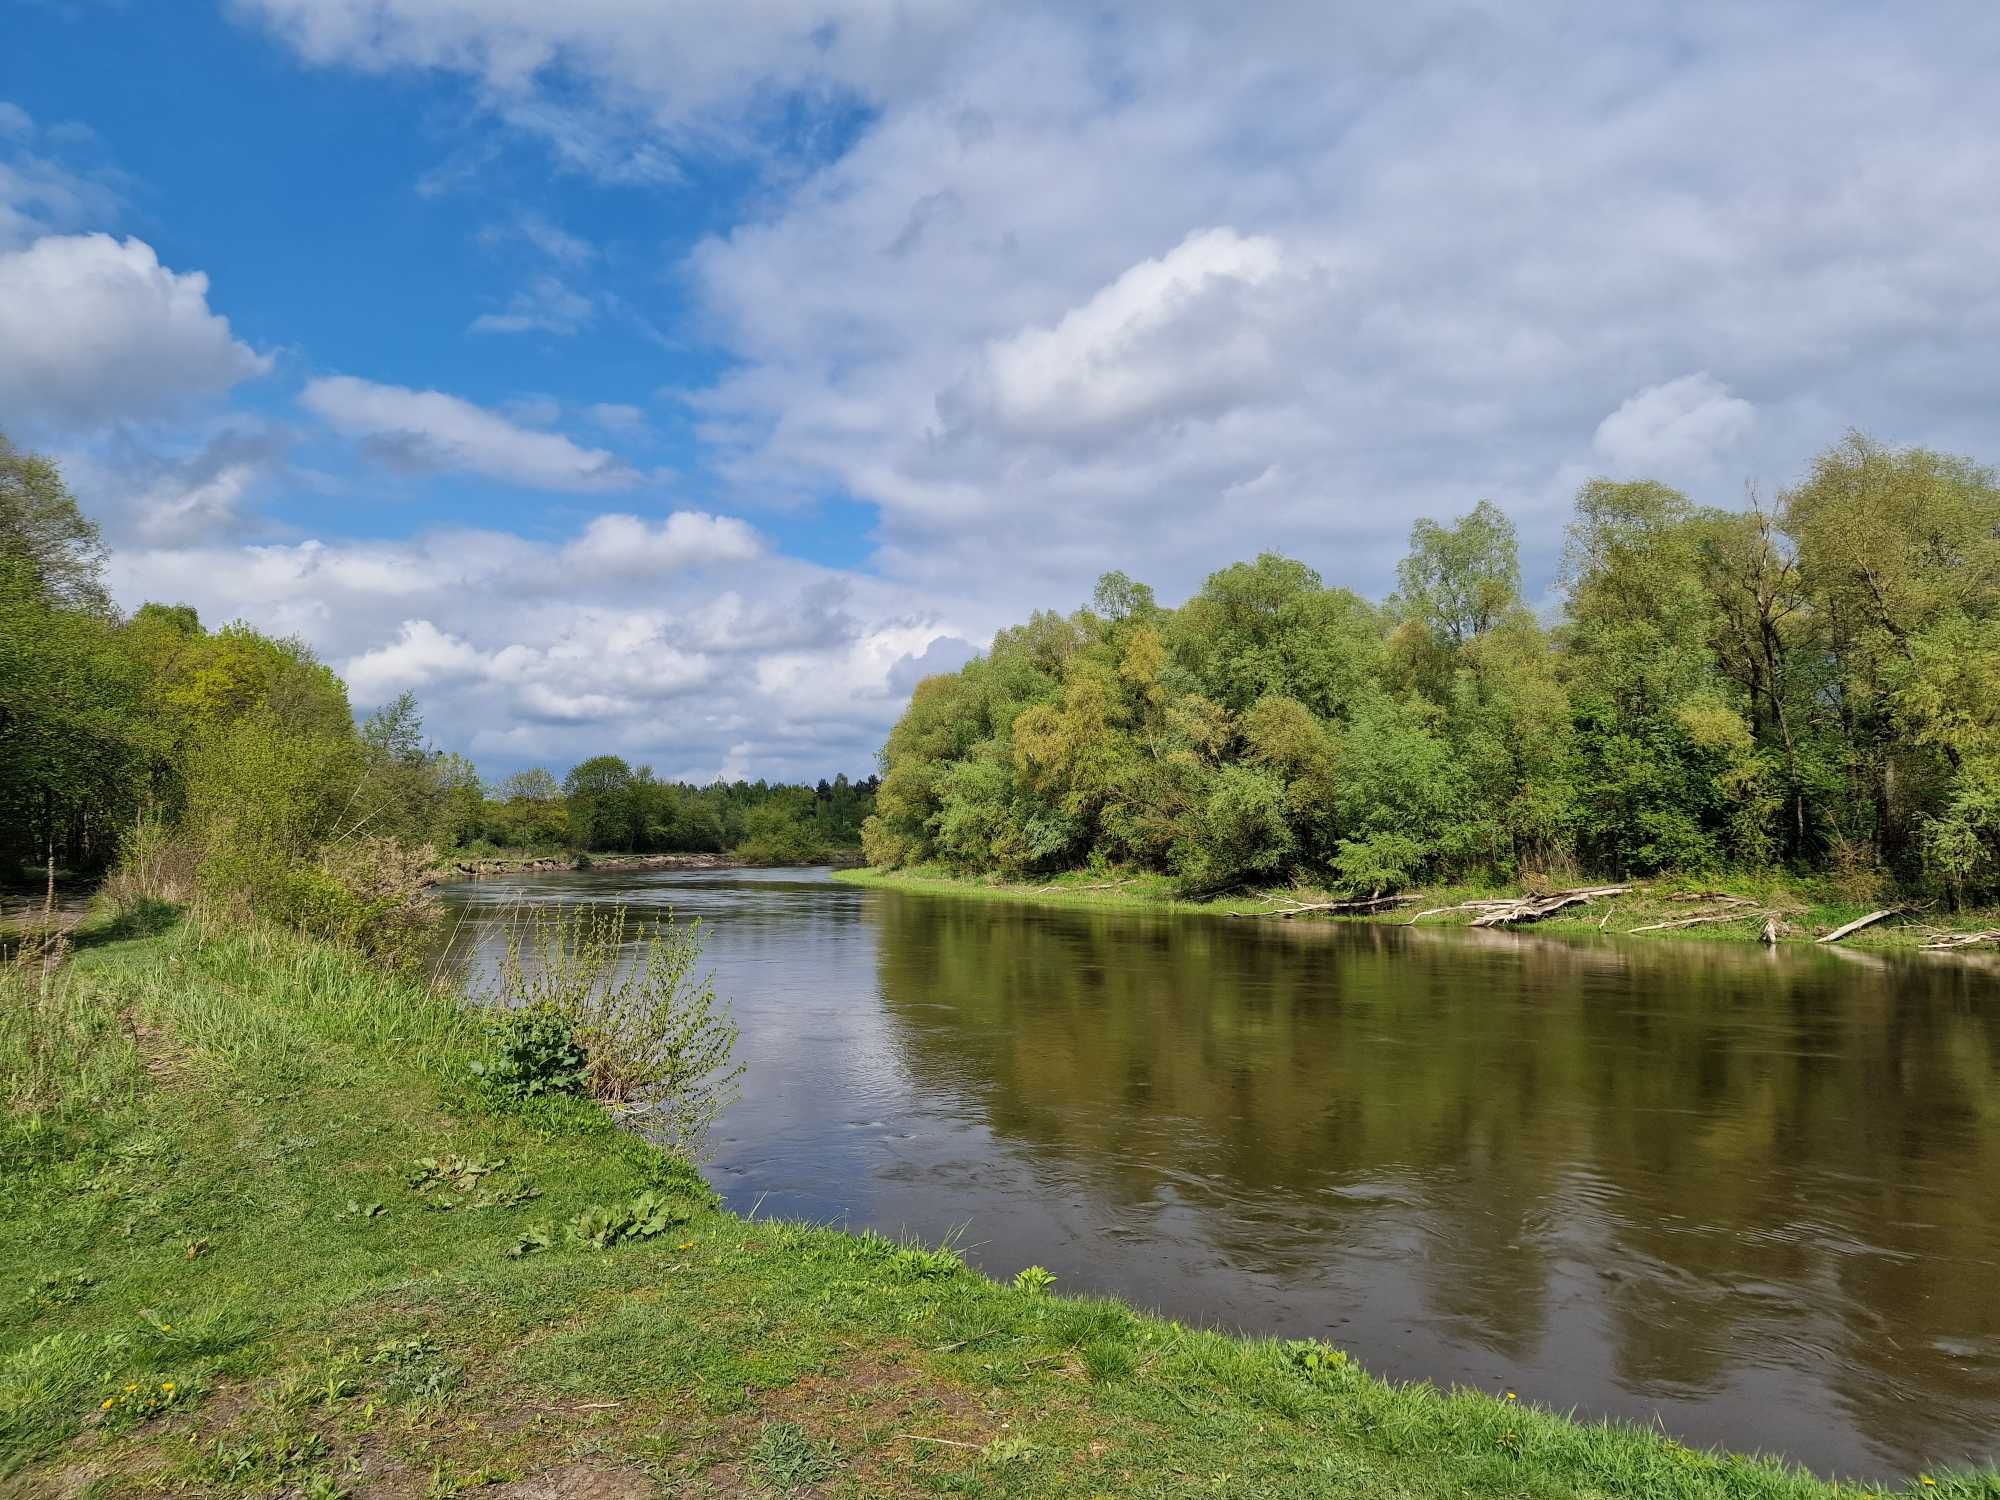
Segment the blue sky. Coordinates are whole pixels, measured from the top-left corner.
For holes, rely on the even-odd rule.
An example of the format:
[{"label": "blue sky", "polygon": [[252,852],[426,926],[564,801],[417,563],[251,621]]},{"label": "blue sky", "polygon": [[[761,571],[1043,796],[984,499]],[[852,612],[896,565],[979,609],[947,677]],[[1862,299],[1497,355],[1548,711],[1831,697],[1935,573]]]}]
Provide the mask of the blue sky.
[{"label": "blue sky", "polygon": [[38,0],[10,7],[0,54],[0,431],[56,456],[109,537],[120,602],[163,596],[302,636],[348,677],[359,707],[414,689],[437,736],[496,773],[610,749],[675,776],[860,773],[915,683],[1037,607],[1072,608],[1114,566],[1179,597],[1215,567],[1274,546],[1373,596],[1385,591],[1411,521],[1495,498],[1518,522],[1533,592],[1547,589],[1573,491],[1591,474],[1658,477],[1720,504],[1780,489],[1847,427],[1991,458],[2000,326],[1999,8],[1982,2],[1877,5],[1455,0],[1393,7],[831,1],[759,9],[707,0],[230,0],[220,5]]}]

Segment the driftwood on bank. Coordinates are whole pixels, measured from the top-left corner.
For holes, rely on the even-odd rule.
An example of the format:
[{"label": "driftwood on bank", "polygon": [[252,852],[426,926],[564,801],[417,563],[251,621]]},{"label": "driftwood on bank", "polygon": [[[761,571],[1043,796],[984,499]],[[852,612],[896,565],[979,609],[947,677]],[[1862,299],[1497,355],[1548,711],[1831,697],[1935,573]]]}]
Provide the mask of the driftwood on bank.
[{"label": "driftwood on bank", "polygon": [[1631,934],[1682,929],[1698,925],[1734,921],[1761,921],[1760,938],[1767,944],[1776,944],[1786,913],[1767,907],[1752,899],[1718,892],[1680,892],[1665,899],[1674,902],[1707,902],[1711,909],[1682,918],[1645,924],[1626,930]]},{"label": "driftwood on bank", "polygon": [[1678,929],[1709,923],[1738,920],[1753,917],[1758,914],[1737,910],[1724,912],[1702,914],[1686,918],[1642,925],[1627,930],[1628,934]]},{"label": "driftwood on bank", "polygon": [[1313,903],[1294,903],[1283,909],[1231,913],[1237,916],[1260,916],[1286,919],[1309,913],[1323,912],[1344,913],[1368,913],[1410,903],[1419,898],[1407,894]]},{"label": "driftwood on bank", "polygon": [[1835,943],[1852,934],[1891,917],[1903,914],[1908,908],[1898,907],[1878,910],[1839,927],[1819,937],[1816,941],[1821,944]]},{"label": "driftwood on bank", "polygon": [[1941,934],[1921,946],[1926,950],[1952,950],[1991,944],[2000,944],[2000,929]]},{"label": "driftwood on bank", "polygon": [[1628,894],[1633,889],[1629,884],[1560,891],[1541,896],[1529,896],[1500,903],[1475,918],[1470,925],[1474,927],[1491,927],[1537,922],[1575,905],[1586,904],[1592,900]]}]

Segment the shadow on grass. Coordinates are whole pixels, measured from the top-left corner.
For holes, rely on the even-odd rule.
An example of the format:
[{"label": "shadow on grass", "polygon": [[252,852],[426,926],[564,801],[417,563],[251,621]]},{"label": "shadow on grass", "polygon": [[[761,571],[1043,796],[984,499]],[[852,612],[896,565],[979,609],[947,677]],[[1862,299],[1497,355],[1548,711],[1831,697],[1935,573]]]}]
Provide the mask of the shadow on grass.
[{"label": "shadow on grass", "polygon": [[107,918],[85,924],[73,934],[72,941],[79,950],[116,942],[157,936],[170,930],[182,920],[183,909],[174,903],[150,898],[142,898],[121,908]]}]

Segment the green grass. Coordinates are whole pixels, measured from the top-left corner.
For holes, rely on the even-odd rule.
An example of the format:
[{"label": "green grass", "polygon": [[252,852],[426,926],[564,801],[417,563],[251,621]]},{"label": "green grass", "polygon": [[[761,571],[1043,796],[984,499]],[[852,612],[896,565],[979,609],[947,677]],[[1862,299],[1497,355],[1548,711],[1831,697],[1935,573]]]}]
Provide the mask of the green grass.
[{"label": "green grass", "polygon": [[[1894,900],[1872,903],[1841,899],[1822,888],[1784,875],[1660,876],[1636,882],[1633,893],[1577,907],[1534,924],[1534,931],[1643,940],[1760,941],[1765,909],[1782,913],[1781,941],[1807,942]],[[856,869],[835,871],[834,880],[869,887],[969,899],[1021,902],[1077,909],[1155,911],[1218,916],[1279,916],[1294,904],[1338,900],[1341,894],[1309,885],[1237,891],[1199,901],[1178,895],[1169,876],[1125,872],[1068,872],[1040,882],[1008,881],[997,876],[957,874],[934,866],[901,870]],[[1916,949],[1938,931],[1981,931],[2000,928],[2000,911],[1925,911],[1881,922],[1844,940],[1846,947]],[[1520,886],[1465,883],[1421,889],[1409,904],[1370,914],[1310,913],[1294,920],[1401,923],[1430,908],[1520,893]],[[1750,899],[1761,908],[1756,916],[1636,934],[1631,929],[1709,911],[1718,904],[1688,898],[1713,893]],[[1442,912],[1420,918],[1425,927],[1469,926],[1475,912]]]},{"label": "green grass", "polygon": [[[1378,1381],[1326,1346],[1235,1339],[1144,1316],[1120,1304],[993,1284],[942,1248],[722,1212],[698,1175],[574,1100],[494,1114],[467,1083],[479,1035],[452,998],[382,977],[345,954],[271,934],[185,930],[86,948],[28,1014],[25,978],[0,979],[0,1070],[8,1089],[0,1149],[0,1494],[457,1495],[497,1482],[555,1473],[620,1494],[1405,1496],[1816,1497],[1835,1490],[1777,1464],[1692,1450],[1636,1429],[1578,1424],[1528,1404]],[[2000,1475],[1939,1475],[1908,1493],[2000,1497]],[[656,1227],[592,1245],[604,1216]]]}]

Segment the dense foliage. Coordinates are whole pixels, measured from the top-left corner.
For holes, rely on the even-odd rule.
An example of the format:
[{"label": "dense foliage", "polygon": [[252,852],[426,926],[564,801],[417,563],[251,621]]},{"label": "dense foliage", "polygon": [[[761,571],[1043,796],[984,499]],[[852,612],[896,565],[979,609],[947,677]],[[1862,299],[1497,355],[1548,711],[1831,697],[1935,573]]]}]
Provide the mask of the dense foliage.
[{"label": "dense foliage", "polygon": [[1028,874],[1102,863],[1169,872],[1196,893],[1306,876],[1367,892],[1449,877],[1772,867],[1828,872],[1857,893],[1894,882],[1971,901],[2000,889],[2000,490],[1991,471],[1962,458],[1883,447],[1855,434],[1827,451],[1772,507],[1711,508],[1657,483],[1593,480],[1580,490],[1564,556],[1561,609],[1546,623],[1525,606],[1512,523],[1488,502],[1451,525],[1420,520],[1384,604],[1326,585],[1305,563],[1270,554],[1220,570],[1178,610],[1118,572],[1102,579],[1092,606],[1067,616],[1039,612],[957,673],[924,680],[885,746],[877,814],[863,830],[869,862]]},{"label": "dense foliage", "polygon": [[548,769],[532,769],[507,778],[470,813],[470,821],[454,831],[454,843],[528,849],[571,848],[620,853],[733,851],[766,863],[810,863],[837,848],[852,848],[859,844],[861,825],[873,809],[876,777],[853,783],[843,774],[813,786],[737,781],[696,785],[658,780],[648,766],[633,767],[617,756],[600,754],[577,765],[559,782]]}]

